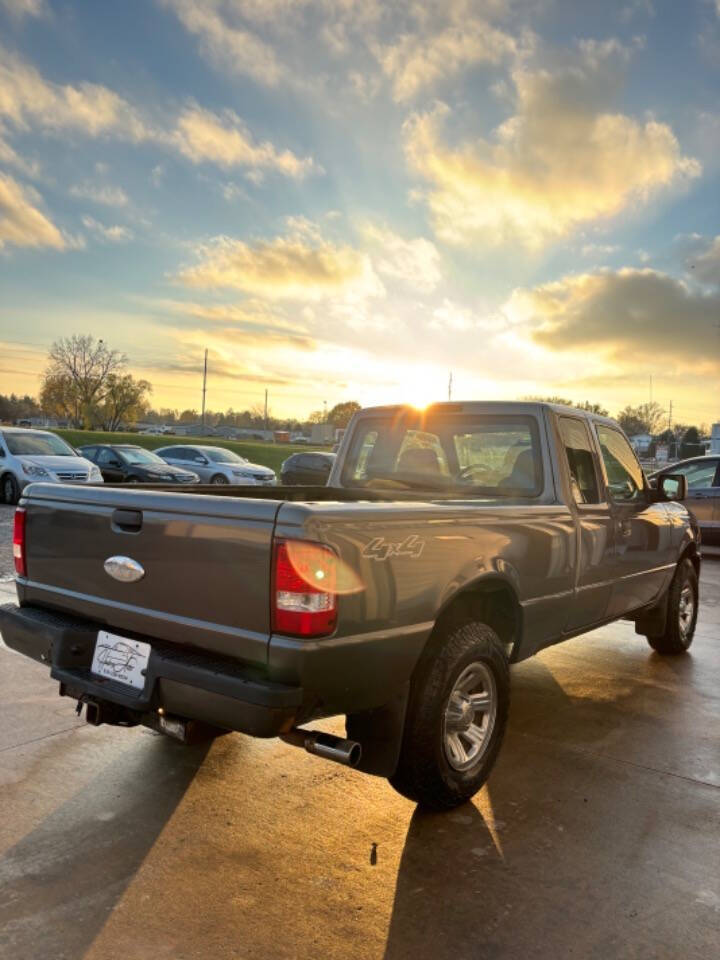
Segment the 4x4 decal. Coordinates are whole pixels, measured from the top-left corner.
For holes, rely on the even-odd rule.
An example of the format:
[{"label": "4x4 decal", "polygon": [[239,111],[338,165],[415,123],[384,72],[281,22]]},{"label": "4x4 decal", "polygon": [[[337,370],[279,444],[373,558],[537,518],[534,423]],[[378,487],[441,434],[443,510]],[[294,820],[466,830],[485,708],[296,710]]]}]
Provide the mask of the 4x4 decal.
[{"label": "4x4 decal", "polygon": [[425,544],[425,540],[415,535],[411,535],[401,542],[391,542],[382,537],[376,537],[367,544],[362,551],[362,556],[367,559],[383,561],[391,557],[398,557],[403,556],[415,559],[419,558],[423,551]]}]

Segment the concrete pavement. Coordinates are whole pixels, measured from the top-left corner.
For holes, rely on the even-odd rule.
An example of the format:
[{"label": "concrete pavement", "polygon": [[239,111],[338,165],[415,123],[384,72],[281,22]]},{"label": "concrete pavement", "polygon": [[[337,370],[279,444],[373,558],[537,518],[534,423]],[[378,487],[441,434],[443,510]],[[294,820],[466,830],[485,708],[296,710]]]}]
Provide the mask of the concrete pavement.
[{"label": "concrete pavement", "polygon": [[93,729],[76,720],[71,702],[59,698],[44,669],[4,649],[0,653],[0,952],[1,960],[169,960],[274,958],[433,958],[704,958],[714,955],[720,942],[720,558],[704,562],[700,623],[690,656],[662,659],[626,624],[616,624],[554,648],[512,670],[513,698],[508,736],[490,782],[473,803],[447,815],[422,814],[384,783],[324,762],[276,742],[229,735],[204,748],[185,748],[145,730]]}]

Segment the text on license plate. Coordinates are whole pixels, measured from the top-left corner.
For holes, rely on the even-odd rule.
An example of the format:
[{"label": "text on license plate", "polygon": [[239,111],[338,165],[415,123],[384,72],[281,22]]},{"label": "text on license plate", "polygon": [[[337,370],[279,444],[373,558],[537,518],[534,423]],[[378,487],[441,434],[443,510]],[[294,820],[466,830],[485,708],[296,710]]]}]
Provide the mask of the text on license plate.
[{"label": "text on license plate", "polygon": [[130,639],[100,630],[97,639],[91,669],[93,674],[141,689],[145,686],[145,674],[151,650],[150,644]]}]

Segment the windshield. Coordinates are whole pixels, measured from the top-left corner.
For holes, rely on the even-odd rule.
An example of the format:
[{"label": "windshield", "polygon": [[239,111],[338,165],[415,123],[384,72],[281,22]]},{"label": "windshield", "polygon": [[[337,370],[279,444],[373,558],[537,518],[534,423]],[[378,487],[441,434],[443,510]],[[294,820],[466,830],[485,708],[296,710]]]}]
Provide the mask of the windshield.
[{"label": "windshield", "polygon": [[360,421],[353,435],[351,448],[343,470],[342,481],[343,486],[371,489],[426,490],[487,496],[534,497],[541,492],[543,483],[541,457],[537,423],[533,417],[514,415],[427,415],[420,412],[404,414],[392,419],[379,418]]},{"label": "windshield", "polygon": [[63,440],[55,434],[29,431],[18,433],[7,433],[3,435],[9,451],[14,455],[41,456],[77,456],[74,450]]},{"label": "windshield", "polygon": [[219,463],[237,463],[244,464],[249,462],[232,451],[222,448],[206,448],[202,451],[211,461]]},{"label": "windshield", "polygon": [[138,464],[158,464],[166,466],[165,462],[156,453],[141,448],[127,447],[116,448],[126,462],[131,465]]}]

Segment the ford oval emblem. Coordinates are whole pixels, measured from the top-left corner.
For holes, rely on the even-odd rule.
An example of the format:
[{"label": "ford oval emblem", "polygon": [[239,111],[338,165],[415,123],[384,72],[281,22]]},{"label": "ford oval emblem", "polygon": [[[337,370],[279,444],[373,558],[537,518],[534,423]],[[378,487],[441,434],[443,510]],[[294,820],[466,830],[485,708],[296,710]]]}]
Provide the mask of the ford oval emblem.
[{"label": "ford oval emblem", "polygon": [[136,582],[144,577],[145,571],[141,564],[131,558],[123,556],[114,556],[107,559],[104,563],[104,568],[107,574],[118,581],[126,583]]}]

